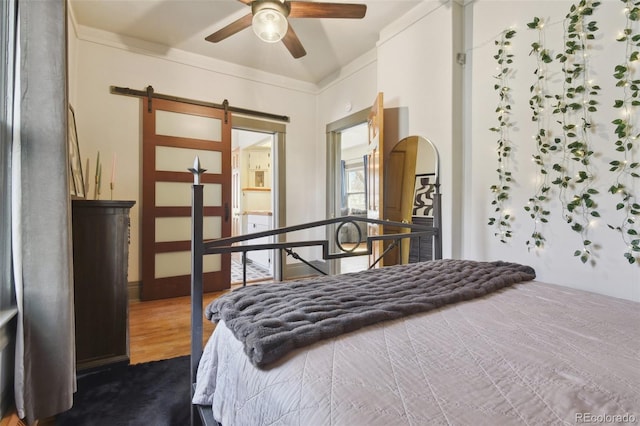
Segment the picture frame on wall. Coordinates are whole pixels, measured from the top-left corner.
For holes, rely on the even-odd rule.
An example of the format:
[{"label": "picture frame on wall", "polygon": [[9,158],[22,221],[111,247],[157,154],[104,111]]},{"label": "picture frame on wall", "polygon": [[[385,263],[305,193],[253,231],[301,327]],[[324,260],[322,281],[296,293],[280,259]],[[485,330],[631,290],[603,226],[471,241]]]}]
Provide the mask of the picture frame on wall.
[{"label": "picture frame on wall", "polygon": [[414,199],[412,215],[415,216],[420,216],[433,217],[433,197],[435,190],[435,181],[436,177],[435,173],[415,174]]},{"label": "picture frame on wall", "polygon": [[83,172],[76,126],[75,113],[73,108],[69,103],[68,110],[68,150],[70,174],[69,179],[70,193],[72,197],[82,199],[86,198]]}]

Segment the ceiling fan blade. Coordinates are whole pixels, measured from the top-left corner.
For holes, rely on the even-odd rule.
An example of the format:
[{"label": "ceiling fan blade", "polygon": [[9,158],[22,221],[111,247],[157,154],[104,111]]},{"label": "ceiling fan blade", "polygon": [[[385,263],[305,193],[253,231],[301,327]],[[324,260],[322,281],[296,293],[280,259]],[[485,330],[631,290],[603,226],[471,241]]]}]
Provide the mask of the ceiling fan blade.
[{"label": "ceiling fan blade", "polygon": [[300,58],[306,55],[306,52],[300,41],[298,37],[294,31],[291,25],[289,25],[286,33],[282,41],[294,58]]},{"label": "ceiling fan blade", "polygon": [[288,17],[295,18],[346,18],[359,19],[365,17],[367,6],[363,4],[337,3],[309,2],[307,1],[289,1],[291,10]]},{"label": "ceiling fan blade", "polygon": [[243,3],[248,5],[252,3],[254,1],[252,0],[237,0]]},{"label": "ceiling fan blade", "polygon": [[210,35],[205,38],[205,40],[211,42],[216,43],[231,36],[244,29],[251,26],[252,22],[252,14],[250,13],[235,21]]}]

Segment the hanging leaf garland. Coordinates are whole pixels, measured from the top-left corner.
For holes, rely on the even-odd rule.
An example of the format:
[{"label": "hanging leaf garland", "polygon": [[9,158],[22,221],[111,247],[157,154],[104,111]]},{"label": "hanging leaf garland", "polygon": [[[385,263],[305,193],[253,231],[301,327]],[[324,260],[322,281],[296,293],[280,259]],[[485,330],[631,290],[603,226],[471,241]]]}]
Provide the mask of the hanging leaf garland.
[{"label": "hanging leaf garland", "polygon": [[540,17],[536,17],[526,26],[530,29],[537,30],[538,38],[536,42],[532,43],[530,55],[535,55],[537,66],[534,71],[535,81],[530,88],[531,95],[529,102],[532,113],[531,120],[536,123],[537,129],[534,138],[536,142],[536,153],[531,157],[539,169],[539,181],[536,186],[536,193],[528,199],[528,203],[524,208],[529,214],[534,223],[534,227],[530,239],[525,242],[529,249],[543,247],[545,239],[539,228],[541,224],[547,223],[550,211],[545,208],[545,204],[549,201],[550,181],[547,167],[551,161],[550,154],[557,150],[557,146],[550,141],[549,116],[545,111],[552,96],[547,91],[548,70],[546,65],[553,61],[549,51],[544,46],[544,22]]},{"label": "hanging leaf garland", "polygon": [[564,51],[555,57],[561,63],[564,80],[562,93],[555,96],[556,103],[553,112],[562,128],[562,134],[553,140],[562,156],[552,167],[558,176],[551,182],[559,187],[559,196],[563,210],[563,216],[572,229],[580,235],[583,247],[573,253],[585,264],[593,255],[593,246],[588,237],[591,221],[600,216],[594,196],[599,193],[593,186],[594,175],[591,169],[591,161],[594,155],[590,138],[592,130],[591,114],[597,111],[598,102],[594,98],[601,88],[591,82],[589,76],[589,42],[595,39],[595,33],[598,29],[596,22],[587,20],[601,3],[593,0],[583,0],[571,6],[565,20],[565,32]]},{"label": "hanging leaf garland", "polygon": [[498,183],[490,187],[494,197],[491,203],[494,207],[495,217],[490,217],[488,224],[496,228],[494,235],[498,237],[502,243],[506,243],[508,239],[512,237],[511,224],[510,226],[511,216],[505,208],[509,197],[510,186],[513,180],[512,173],[509,169],[509,159],[512,147],[509,137],[509,130],[513,124],[510,119],[512,111],[511,106],[512,102],[509,83],[513,72],[511,68],[513,61],[513,56],[510,52],[511,39],[516,35],[516,30],[504,30],[501,35],[500,39],[494,42],[499,49],[494,57],[498,65],[498,74],[494,77],[497,81],[494,85],[494,90],[498,93],[499,99],[498,105],[495,110],[497,117],[498,125],[489,129],[498,134],[497,148],[498,164]]},{"label": "hanging leaf garland", "polygon": [[614,120],[616,140],[615,144],[617,152],[621,154],[621,158],[610,162],[610,171],[616,173],[615,183],[608,189],[611,193],[620,197],[620,201],[616,205],[616,209],[623,212],[623,220],[619,226],[608,226],[619,231],[627,247],[624,255],[630,264],[640,262],[640,201],[637,194],[633,192],[633,187],[640,188],[640,162],[638,158],[640,131],[638,127],[638,111],[640,104],[640,79],[638,67],[640,52],[640,33],[638,32],[640,19],[640,1],[621,0],[625,5],[624,10],[626,21],[623,33],[617,38],[618,42],[625,44],[625,59],[623,63],[615,66],[613,75],[616,80],[616,85],[621,91],[621,99],[614,100],[614,107],[620,111],[621,117]]}]

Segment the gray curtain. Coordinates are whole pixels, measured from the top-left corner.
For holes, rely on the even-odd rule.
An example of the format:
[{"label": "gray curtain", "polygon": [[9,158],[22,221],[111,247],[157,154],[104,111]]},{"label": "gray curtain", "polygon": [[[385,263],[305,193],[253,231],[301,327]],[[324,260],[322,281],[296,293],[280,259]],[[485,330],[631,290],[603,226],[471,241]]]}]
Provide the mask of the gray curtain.
[{"label": "gray curtain", "polygon": [[75,388],[75,353],[69,193],[67,145],[66,32],[66,1],[19,0],[19,44],[18,89],[13,154],[13,231],[14,277],[19,314],[16,342],[15,396],[19,416],[31,424],[36,420],[52,416],[71,407]]}]

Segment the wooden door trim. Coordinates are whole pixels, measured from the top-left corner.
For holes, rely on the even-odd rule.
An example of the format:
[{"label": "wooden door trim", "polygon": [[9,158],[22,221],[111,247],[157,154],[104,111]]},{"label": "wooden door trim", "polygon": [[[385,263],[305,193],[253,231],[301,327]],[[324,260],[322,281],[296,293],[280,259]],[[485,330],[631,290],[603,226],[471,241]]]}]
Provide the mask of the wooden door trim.
[{"label": "wooden door trim", "polygon": [[[368,174],[367,191],[369,195],[367,202],[367,216],[371,218],[375,211],[375,219],[383,219],[384,211],[384,169],[385,165],[384,134],[384,100],[383,93],[379,91],[370,110],[368,118],[368,128],[369,152],[367,156],[368,160],[367,166],[369,169]],[[382,253],[382,241],[374,241],[372,244],[372,254],[369,256],[370,260],[370,266],[374,264]],[[384,233],[383,225],[368,224],[368,235],[380,235]],[[378,267],[384,266],[384,260],[381,259],[376,265]],[[377,142],[372,147],[374,139]]]}]

